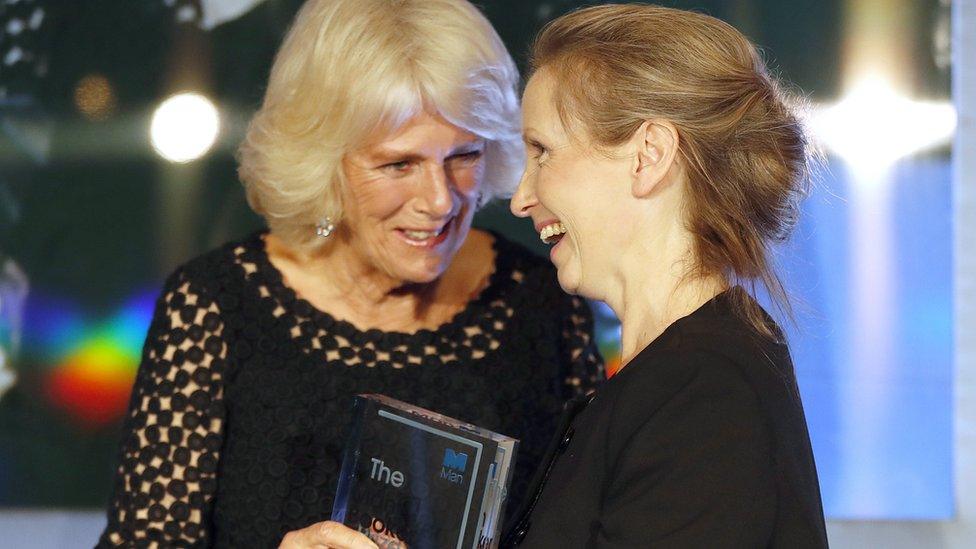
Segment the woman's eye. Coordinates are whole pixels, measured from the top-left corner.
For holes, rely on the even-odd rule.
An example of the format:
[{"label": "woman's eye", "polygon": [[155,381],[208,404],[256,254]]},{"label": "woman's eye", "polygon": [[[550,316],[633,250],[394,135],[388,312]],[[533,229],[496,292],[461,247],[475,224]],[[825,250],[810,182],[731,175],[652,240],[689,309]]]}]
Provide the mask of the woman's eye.
[{"label": "woman's eye", "polygon": [[398,162],[394,162],[383,165],[381,169],[391,172],[400,174],[405,173],[409,171],[411,167],[411,163],[408,161],[400,161]]},{"label": "woman's eye", "polygon": [[532,159],[536,160],[539,165],[543,164],[548,158],[548,150],[540,145],[536,144],[532,144],[530,147],[530,155]]},{"label": "woman's eye", "polygon": [[454,155],[449,160],[455,161],[459,161],[463,163],[473,163],[480,159],[485,152],[481,149],[471,151]]}]

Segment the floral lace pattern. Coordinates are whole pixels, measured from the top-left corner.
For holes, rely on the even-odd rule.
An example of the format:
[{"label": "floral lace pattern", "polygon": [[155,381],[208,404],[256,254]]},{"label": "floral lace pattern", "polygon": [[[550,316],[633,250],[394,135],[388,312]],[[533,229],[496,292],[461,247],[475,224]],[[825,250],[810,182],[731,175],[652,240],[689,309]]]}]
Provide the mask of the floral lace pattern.
[{"label": "floral lace pattern", "polygon": [[412,334],[359,329],[314,307],[286,286],[265,252],[261,234],[231,244],[188,263],[169,278],[157,304],[132,396],[106,528],[98,545],[276,547],[284,533],[330,517],[353,393],[381,393],[521,439],[508,510],[513,511],[550,437],[563,402],[591,388],[604,377],[602,363],[591,338],[592,318],[586,302],[561,293],[551,266],[495,234],[496,267],[485,290],[450,321],[433,330],[422,329]]}]

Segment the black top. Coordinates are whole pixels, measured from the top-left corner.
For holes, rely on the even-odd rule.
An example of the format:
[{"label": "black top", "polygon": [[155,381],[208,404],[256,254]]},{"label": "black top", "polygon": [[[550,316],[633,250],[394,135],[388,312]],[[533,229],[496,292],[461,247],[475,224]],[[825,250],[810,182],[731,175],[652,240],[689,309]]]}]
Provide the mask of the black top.
[{"label": "black top", "polygon": [[816,468],[787,345],[760,338],[733,312],[729,296],[736,288],[719,295],[690,315],[672,324],[615,376],[601,386],[587,406],[584,402],[566,414],[575,418],[567,420],[533,486],[527,506],[520,511],[505,541],[528,548],[627,547],[683,548],[826,547],[827,543]]},{"label": "black top", "polygon": [[158,301],[133,391],[106,528],[98,545],[145,545],[154,540],[166,546],[277,547],[284,533],[330,518],[351,403],[355,393],[380,393],[521,439],[513,483],[513,500],[521,497],[553,431],[563,402],[587,390],[603,377],[601,362],[591,337],[592,319],[586,303],[561,293],[551,265],[495,235],[496,267],[485,290],[450,321],[435,329],[411,334],[359,329],[316,309],[284,284],[280,273],[268,260],[261,233],[242,242],[232,243],[188,263],[170,276]]}]

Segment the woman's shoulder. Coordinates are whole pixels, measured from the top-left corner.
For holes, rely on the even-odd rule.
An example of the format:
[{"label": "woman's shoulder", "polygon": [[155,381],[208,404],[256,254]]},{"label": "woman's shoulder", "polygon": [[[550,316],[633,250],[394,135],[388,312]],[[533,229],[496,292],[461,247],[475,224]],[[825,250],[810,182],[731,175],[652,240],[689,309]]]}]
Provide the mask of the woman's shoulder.
[{"label": "woman's shoulder", "polygon": [[606,384],[616,388],[615,400],[641,408],[641,416],[653,415],[657,408],[673,402],[675,398],[709,397],[713,392],[729,394],[734,393],[747,398],[755,397],[755,390],[747,377],[733,359],[704,345],[685,345],[649,347],[636,356]]},{"label": "woman's shoulder", "polygon": [[637,357],[599,388],[590,406],[597,405],[598,409],[594,410],[605,430],[605,443],[610,461],[616,463],[626,454],[635,452],[649,455],[655,452],[673,456],[698,451],[701,439],[714,441],[733,433],[747,433],[765,448],[771,436],[766,427],[768,421],[756,388],[727,357],[702,349],[680,352],[673,349],[662,349],[650,354]]},{"label": "woman's shoulder", "polygon": [[794,414],[799,408],[799,395],[788,349],[784,343],[764,338],[750,330],[747,324],[729,311],[718,308],[700,311],[691,317],[678,321],[627,364],[606,386],[613,389],[617,415],[641,417],[645,420],[679,406],[715,406],[719,401],[728,404],[725,421],[735,420],[728,414],[737,413],[741,421],[766,420],[770,414]]},{"label": "woman's shoulder", "polygon": [[740,377],[767,401],[780,401],[784,403],[799,403],[799,397],[794,368],[788,344],[778,324],[767,314],[766,319],[773,335],[760,334],[734,307],[730,298],[731,292],[745,292],[740,288],[736,287],[718,297],[680,324],[674,334],[675,348],[687,353],[692,352],[701,357],[708,357],[702,363],[711,368],[730,370]]},{"label": "woman's shoulder", "polygon": [[198,255],[177,266],[167,278],[165,286],[169,289],[186,285],[198,292],[211,292],[221,288],[233,288],[243,283],[245,275],[241,265],[250,256],[263,253],[261,241],[263,230],[252,233],[246,237],[225,242]]}]

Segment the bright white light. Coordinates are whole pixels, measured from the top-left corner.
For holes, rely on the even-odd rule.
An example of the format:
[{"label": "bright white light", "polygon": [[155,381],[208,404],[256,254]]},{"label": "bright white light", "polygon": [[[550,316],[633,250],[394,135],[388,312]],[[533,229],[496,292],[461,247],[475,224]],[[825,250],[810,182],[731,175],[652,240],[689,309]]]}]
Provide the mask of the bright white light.
[{"label": "bright white light", "polygon": [[212,147],[219,132],[220,122],[216,107],[208,98],[196,93],[180,93],[165,100],[156,110],[151,121],[150,134],[152,145],[160,156],[173,162],[184,163],[200,158]]},{"label": "bright white light", "polygon": [[884,79],[869,78],[864,80],[836,105],[814,108],[809,124],[815,138],[846,160],[854,169],[863,173],[881,173],[901,157],[947,142],[953,135],[956,125],[956,113],[951,103],[914,101],[899,95]]}]

